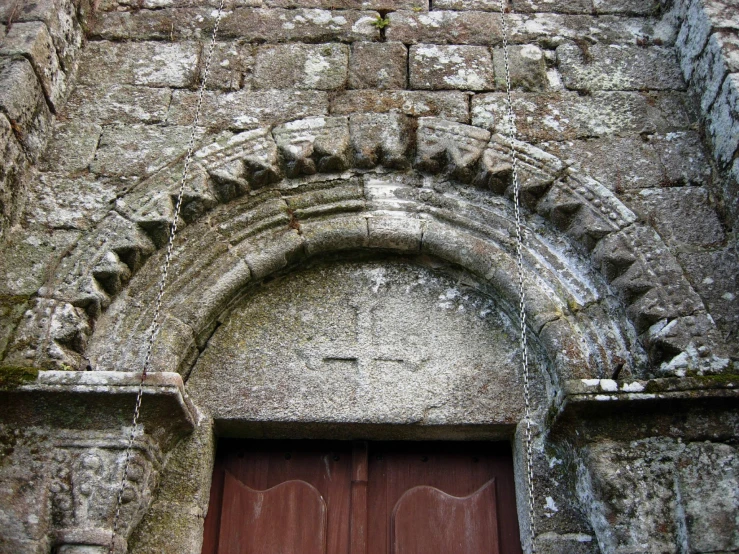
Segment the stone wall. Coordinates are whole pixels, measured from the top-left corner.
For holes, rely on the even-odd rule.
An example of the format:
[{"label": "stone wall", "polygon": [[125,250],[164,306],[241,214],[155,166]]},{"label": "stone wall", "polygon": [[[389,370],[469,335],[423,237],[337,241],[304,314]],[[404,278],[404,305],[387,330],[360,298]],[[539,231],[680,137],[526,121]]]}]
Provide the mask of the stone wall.
[{"label": "stone wall", "polygon": [[[156,443],[124,532],[135,552],[199,552],[216,433],[266,437],[506,439],[514,443],[523,541],[543,552],[739,552],[735,410],[739,348],[737,205],[736,6],[711,0],[515,0],[507,17],[518,141],[508,142],[501,20],[497,0],[227,0],[196,136],[196,145],[152,369],[167,382],[152,385],[151,397],[166,396],[180,375],[186,426],[198,431],[179,445]],[[34,406],[34,398],[57,391],[69,406],[80,406],[78,394],[100,392],[100,411],[142,366],[170,221],[218,2],[100,0],[92,11],[83,3],[6,1],[2,6],[5,37],[0,46],[0,126],[4,125],[2,242],[0,246],[0,385],[11,405]],[[116,414],[96,436],[81,421],[58,416],[75,434],[75,443],[55,427],[56,411],[22,430],[18,417],[4,416],[0,476],[2,494],[0,548],[32,551],[99,552],[106,543],[108,504],[87,520],[79,507],[58,508],[78,471],[116,476],[127,418]],[[517,290],[510,148],[518,155],[524,208],[527,321],[535,367],[536,538],[528,536],[519,376],[496,364],[496,356],[516,361]],[[377,358],[367,324],[376,308],[388,356]],[[471,357],[451,372],[450,359],[488,335],[477,366]],[[158,436],[155,413],[141,440]],[[435,315],[415,326],[403,313]],[[282,322],[291,316],[306,321],[298,330]],[[95,490],[111,489],[111,479],[99,478]],[[86,447],[100,464],[87,467]],[[432,348],[443,336],[450,351]],[[245,347],[261,354],[240,360]],[[354,382],[359,367],[370,379]],[[27,479],[47,485],[23,489]],[[383,274],[384,282],[356,277]],[[327,308],[338,294],[342,307]],[[275,342],[287,353],[277,360]]]},{"label": "stone wall", "polygon": [[88,7],[84,2],[68,0],[48,0],[30,3],[17,0],[5,0],[0,5],[0,18],[2,37],[0,49],[0,151],[3,155],[0,170],[0,231],[5,237],[10,226],[18,222],[25,204],[26,188],[31,167],[38,164],[52,129],[55,117],[63,107],[76,71],[78,54],[83,42],[83,20]]}]

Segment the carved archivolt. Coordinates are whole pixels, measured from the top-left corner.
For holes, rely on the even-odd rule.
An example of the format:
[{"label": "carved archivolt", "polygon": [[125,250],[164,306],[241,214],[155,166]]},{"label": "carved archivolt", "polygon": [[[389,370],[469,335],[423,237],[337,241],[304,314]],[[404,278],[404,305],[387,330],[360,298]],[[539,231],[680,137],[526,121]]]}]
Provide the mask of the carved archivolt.
[{"label": "carved archivolt", "polygon": [[[225,132],[196,152],[186,190],[182,217],[188,227],[177,240],[171,283],[165,301],[165,321],[153,362],[157,371],[188,367],[221,313],[250,281],[259,280],[307,256],[347,249],[373,249],[432,255],[461,266],[492,284],[505,304],[516,305],[515,235],[509,194],[511,170],[508,139],[483,129],[438,118],[413,119],[397,114],[359,114],[346,117],[316,117],[234,134]],[[525,253],[531,330],[549,354],[560,378],[609,377],[623,368],[635,375],[722,370],[721,352],[712,319],[661,239],[600,183],[575,171],[557,158],[527,143],[516,142],[523,201],[528,210]],[[49,332],[46,344],[32,344],[30,337],[10,355],[17,357],[47,357],[49,365],[84,365],[88,358],[93,369],[139,370],[144,335],[149,325],[159,263],[143,264],[165,244],[182,164],[176,163],[143,182],[116,202],[115,209],[60,262],[58,281],[41,291]],[[32,313],[26,323],[29,337],[38,323]]]}]

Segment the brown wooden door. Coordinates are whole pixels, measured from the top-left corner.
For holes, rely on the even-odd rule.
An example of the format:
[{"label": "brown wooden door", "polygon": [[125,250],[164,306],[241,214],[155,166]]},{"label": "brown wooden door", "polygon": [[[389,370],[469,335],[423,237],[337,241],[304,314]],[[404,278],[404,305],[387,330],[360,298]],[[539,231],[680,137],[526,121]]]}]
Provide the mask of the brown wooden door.
[{"label": "brown wooden door", "polygon": [[203,554],[521,554],[514,496],[512,461],[509,446],[494,443],[390,442],[385,443],[301,441],[244,441],[224,440],[219,442],[208,514],[205,523]]}]

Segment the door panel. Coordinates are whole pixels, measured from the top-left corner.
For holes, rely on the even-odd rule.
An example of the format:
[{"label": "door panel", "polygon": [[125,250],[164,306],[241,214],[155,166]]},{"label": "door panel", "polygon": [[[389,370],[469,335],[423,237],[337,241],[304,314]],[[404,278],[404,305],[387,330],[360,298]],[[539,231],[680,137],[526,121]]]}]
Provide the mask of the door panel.
[{"label": "door panel", "polygon": [[225,475],[221,520],[230,524],[220,526],[219,553],[228,554],[282,554],[291,553],[314,554],[326,554],[327,511],[325,502],[316,488],[304,481],[287,481],[265,491],[255,490],[245,485],[226,470]]},{"label": "door panel", "polygon": [[512,459],[509,446],[493,443],[397,442],[257,441],[220,440],[218,446],[209,509],[205,523],[203,554],[312,554],[318,552],[329,554],[521,554],[514,494]]},{"label": "door panel", "polygon": [[393,509],[391,523],[391,554],[499,554],[497,530],[495,479],[491,479],[487,484],[469,496],[461,498],[446,494],[438,489],[427,486],[417,486],[405,492]]}]

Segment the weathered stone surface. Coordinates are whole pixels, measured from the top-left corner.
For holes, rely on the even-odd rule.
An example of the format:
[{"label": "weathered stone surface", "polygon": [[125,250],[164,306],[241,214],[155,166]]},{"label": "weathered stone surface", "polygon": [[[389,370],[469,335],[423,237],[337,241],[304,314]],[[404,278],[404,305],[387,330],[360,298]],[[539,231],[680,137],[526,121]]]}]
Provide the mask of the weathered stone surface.
[{"label": "weathered stone surface", "polygon": [[356,113],[377,113],[398,112],[409,116],[418,117],[434,116],[465,123],[469,121],[469,108],[466,94],[458,91],[440,91],[436,92],[414,91],[385,91],[379,92],[358,90],[360,91],[345,91],[331,100],[331,113],[337,115],[344,115]]},{"label": "weathered stone surface", "polygon": [[474,127],[457,123],[448,122],[442,119],[434,118],[420,118],[417,137],[417,155],[416,166],[422,170],[434,173],[447,170],[455,178],[469,182],[476,176],[478,162],[491,135],[488,131]]},{"label": "weathered stone surface", "polygon": [[438,45],[412,45],[409,52],[410,84],[411,88],[436,90],[453,89],[481,91],[495,89],[494,72],[491,53],[487,48],[478,46]]},{"label": "weathered stone surface", "polygon": [[[62,68],[68,75],[72,73],[76,66],[76,58],[83,41],[83,33],[78,14],[78,8],[80,3],[73,0],[40,0],[35,2],[25,3],[16,8],[17,4],[8,1],[4,5],[5,9],[0,14],[3,21],[12,16],[14,22],[35,22],[39,21],[45,24],[52,39]],[[80,8],[80,12],[85,10]]]},{"label": "weathered stone surface", "polygon": [[[532,13],[541,12],[590,14],[593,10],[592,0],[517,0],[513,5],[513,10],[517,13]],[[451,10],[500,11],[500,4],[499,0],[435,0],[433,4],[434,9],[445,10]]]},{"label": "weathered stone surface", "polygon": [[627,205],[652,225],[666,242],[673,246],[711,246],[723,242],[725,234],[715,209],[709,201],[708,194],[704,188],[692,187],[678,187],[643,190],[636,194],[625,195]]},{"label": "weathered stone surface", "polygon": [[[593,252],[593,261],[603,274],[620,293],[627,307],[627,311],[638,332],[643,333],[651,326],[663,320],[665,325],[670,320],[683,316],[688,316],[703,311],[703,303],[685,278],[683,270],[658,237],[652,228],[641,225],[631,225],[623,230],[609,235],[600,240]],[[652,353],[658,355],[655,361],[660,362],[661,353]]]},{"label": "weathered stone surface", "polygon": [[417,13],[410,11],[397,11],[389,14],[390,25],[385,29],[388,40],[401,42],[407,44],[429,43],[436,44],[477,44],[484,45],[495,44],[501,41],[500,15],[494,13],[482,12],[436,11]]},{"label": "weathered stone surface", "polygon": [[[515,44],[537,43],[543,47],[561,44],[564,40],[574,40],[587,37],[595,42],[614,43],[635,43],[638,38],[669,42],[672,36],[671,27],[656,25],[649,20],[607,16],[566,15],[547,13],[511,14],[508,18],[509,40]],[[481,11],[433,11],[426,13],[416,13],[408,10],[389,13],[390,23],[386,30],[387,39],[408,44],[422,43],[496,45],[502,44],[502,31],[499,14]]]},{"label": "weathered stone surface", "polygon": [[39,168],[43,171],[52,171],[58,173],[71,173],[86,169],[93,160],[102,131],[102,127],[95,123],[90,123],[76,119],[57,122],[55,126],[52,137],[39,163]]},{"label": "weathered stone surface", "polygon": [[591,176],[618,194],[634,189],[651,188],[689,184],[703,185],[711,180],[711,169],[697,133],[693,131],[687,131],[660,135],[650,135],[647,140],[641,137],[606,137],[599,139],[548,142],[541,144],[544,149]]},{"label": "weathered stone surface", "polygon": [[[491,301],[471,292],[457,288],[454,281],[425,268],[392,263],[321,266],[291,275],[277,287],[264,287],[239,306],[210,339],[209,348],[196,364],[187,387],[196,402],[230,425],[267,420],[358,422],[370,423],[413,422],[425,424],[474,420],[505,424],[521,405],[514,397],[521,384],[508,360],[516,358],[512,330]],[[283,354],[278,368],[274,367],[270,353],[277,349]],[[299,325],[285,327],[286,320],[296,321]],[[290,392],[295,387],[305,392],[298,394]],[[489,382],[485,395],[478,392]]]},{"label": "weathered stone surface", "polygon": [[255,189],[276,181],[282,176],[278,164],[278,152],[276,143],[265,128],[236,134],[228,132],[222,134],[214,141],[195,152],[194,159],[202,165],[215,182],[215,193],[221,202],[227,202],[251,189]]},{"label": "weathered stone surface", "polygon": [[8,118],[31,160],[35,162],[45,143],[46,135],[49,129],[51,118],[51,114],[45,100],[42,89],[39,84],[31,64],[26,59],[0,58],[0,108]]},{"label": "weathered stone surface", "polygon": [[739,72],[739,38],[736,34],[728,32],[717,32],[711,35],[702,54],[696,61],[691,79],[691,88],[700,100],[700,106],[702,113],[708,112],[720,91],[725,78],[727,74]]},{"label": "weathered stone surface", "polygon": [[331,118],[312,118],[294,121],[274,128],[273,133],[280,152],[287,165],[287,176],[292,177],[302,174],[313,174],[317,172],[332,172],[344,170],[350,168],[350,143],[348,119],[344,117],[335,117]]},{"label": "weathered stone surface", "polygon": [[623,14],[649,16],[657,14],[659,9],[660,0],[593,0],[594,8],[595,12],[599,14]]},{"label": "weathered stone surface", "polygon": [[602,550],[617,552],[642,549],[647,545],[661,552],[677,552],[678,526],[675,516],[680,502],[676,495],[673,475],[677,455],[675,442],[667,440],[654,439],[628,444],[605,442],[589,446],[585,454],[584,468],[580,472],[579,491],[581,500],[588,510],[591,523]]},{"label": "weathered stone surface", "polygon": [[[85,370],[87,365],[80,353],[84,351],[91,330],[84,310],[67,303],[45,298],[36,298],[29,306],[18,326],[3,360],[3,364],[25,367],[40,367],[46,369],[73,370]],[[38,334],[40,329],[44,330],[42,334]]]},{"label": "weathered stone surface", "polygon": [[54,45],[45,25],[39,22],[30,22],[28,23],[17,23],[13,25],[8,33],[0,44],[0,55],[9,56],[22,56],[30,60],[43,89],[46,97],[55,110],[62,105],[67,86],[66,76],[61,68]]},{"label": "weathered stone surface", "polygon": [[90,43],[81,55],[78,82],[84,85],[99,86],[109,84],[122,84],[155,87],[190,87],[196,84],[198,63],[201,47],[200,43],[190,42],[166,43],[162,42],[119,42],[97,41]]},{"label": "weathered stone surface", "polygon": [[[521,93],[512,95],[517,128],[522,139],[535,141],[550,140],[569,140],[577,138],[638,133],[656,131],[656,126],[648,116],[648,107],[646,99],[638,93],[618,92],[598,92],[590,96],[582,97],[572,93],[529,94]],[[507,101],[504,93],[491,93],[474,96],[472,100],[472,124],[486,128],[494,132],[507,133]]]},{"label": "weathered stone surface", "polygon": [[536,551],[542,554],[589,554],[597,552],[597,543],[592,536],[582,533],[571,533],[559,534],[552,532],[548,532],[537,535],[536,544]]},{"label": "weathered stone surface", "polygon": [[687,528],[688,542],[691,550],[698,552],[709,552],[730,551],[739,548],[739,531],[737,525],[739,521],[739,456],[735,448],[726,444],[706,443],[690,443],[681,454],[677,463],[678,471],[678,479],[677,486],[680,491],[680,498],[684,506]]},{"label": "weathered stone surface", "polygon": [[699,113],[694,103],[687,92],[677,91],[650,91],[643,93],[648,109],[648,116],[659,134],[664,134],[697,129],[699,124]]},{"label": "weathered stone surface", "polygon": [[334,10],[377,10],[390,11],[410,9],[422,11],[428,11],[428,0],[265,0],[265,5],[269,7],[284,8],[316,8]]},{"label": "weathered stone surface", "polygon": [[660,164],[659,158],[653,147],[641,137],[608,137],[597,139],[590,139],[546,142],[539,145],[545,150],[558,157],[573,167],[592,177],[619,195],[628,190],[660,186],[664,181],[664,169]]},{"label": "weathered stone surface", "polygon": [[0,284],[0,296],[29,296],[37,292],[44,283],[54,277],[50,269],[58,264],[59,260],[65,253],[79,238],[79,233],[75,231],[63,230],[50,231],[42,228],[38,229],[12,232],[5,235],[2,247],[3,272]]},{"label": "weathered stone surface", "polygon": [[389,167],[404,169],[410,166],[408,157],[414,145],[413,128],[410,118],[400,114],[354,114],[349,119],[350,131],[355,162],[358,167],[373,167],[379,164]]},{"label": "weathered stone surface", "polygon": [[[302,91],[275,90],[271,91],[240,91],[224,94],[206,92],[200,121],[207,121],[209,129],[229,129],[234,130],[253,129],[262,125],[276,124],[286,121],[313,116],[328,115],[328,95],[322,91]],[[167,117],[167,123],[173,125],[191,125],[197,99],[197,93],[175,91]]]},{"label": "weathered stone surface", "polygon": [[663,135],[654,135],[649,137],[649,142],[654,148],[657,154],[666,179],[666,183],[673,184],[693,184],[704,185],[710,182],[712,177],[712,171],[709,161],[709,155],[704,147],[699,133],[691,131],[674,132]]},{"label": "weathered stone surface", "polygon": [[[558,158],[542,150],[522,141],[513,141],[513,148],[516,154],[518,179],[520,188],[522,205],[533,205],[536,201],[554,181],[563,176],[566,165]],[[512,182],[511,142],[509,138],[495,134],[483,153],[480,165],[480,169],[474,180],[475,185],[490,189],[499,194],[506,194]]]},{"label": "weathered stone surface", "polygon": [[26,173],[29,163],[16,137],[10,122],[4,114],[0,114],[0,216],[1,220],[0,227],[4,233],[5,229],[14,223],[22,210],[25,198],[25,189],[23,177]]},{"label": "weathered stone surface", "polygon": [[734,73],[727,76],[716,100],[711,110],[707,115],[707,128],[713,147],[713,156],[723,167],[730,164],[739,145],[739,99],[739,73]]},{"label": "weathered stone surface", "polygon": [[255,89],[276,89],[287,88],[328,90],[345,87],[348,71],[349,46],[340,44],[285,44],[283,45],[263,46],[259,47],[256,57],[252,84]]},{"label": "weathered stone surface", "polygon": [[[207,89],[239,90],[246,84],[253,69],[254,63],[254,46],[249,44],[241,44],[237,42],[217,42],[214,49],[208,75]],[[203,43],[202,48],[199,79],[202,80],[204,73],[205,63],[210,43]]]},{"label": "weathered stone surface", "polygon": [[739,498],[736,493],[739,468],[735,449],[728,445],[707,442],[686,444],[667,438],[653,438],[634,441],[630,443],[605,441],[591,445],[586,449],[578,487],[581,499],[588,508],[590,520],[602,550],[615,552],[641,550],[646,547],[663,552],[679,552],[683,545],[697,552],[732,551],[739,543],[736,522],[739,515]]},{"label": "weathered stone surface", "polygon": [[84,86],[80,85],[75,88],[62,112],[63,117],[76,120],[85,119],[95,123],[104,124],[116,123],[121,124],[152,123],[160,123],[166,121],[168,109],[172,100],[172,90],[165,88],[136,87],[127,85],[117,85],[103,87],[94,85]]},{"label": "weathered stone surface", "polygon": [[[338,39],[350,41],[373,40],[379,36],[378,30],[371,24],[380,16],[374,11],[343,10],[339,13],[327,10],[311,9],[286,10],[277,8],[268,9],[254,8],[237,8],[225,14],[219,28],[219,37],[224,38],[237,38],[249,42],[270,42],[303,41],[312,43],[333,41]],[[129,12],[107,12],[94,19],[90,30],[92,37],[110,40],[160,40],[207,39],[215,21],[216,11],[211,8],[166,8],[159,10],[145,10]]]},{"label": "weathered stone surface", "polygon": [[[92,172],[100,175],[142,177],[153,173],[184,154],[192,129],[183,126],[115,125],[104,128],[95,157],[90,167]],[[198,135],[202,136],[203,131],[199,130]]]},{"label": "weathered stone surface", "polygon": [[[535,45],[523,45],[521,46],[510,46],[509,51],[509,69],[512,88],[527,91],[543,91],[548,89],[550,85],[547,73],[547,66],[543,51]],[[506,78],[505,55],[503,49],[497,47],[494,51],[495,83],[498,90],[506,90]]]},{"label": "weathered stone surface", "polygon": [[125,190],[121,183],[114,180],[86,175],[71,178],[63,174],[51,172],[36,174],[29,184],[29,200],[24,216],[25,221],[35,226],[57,229],[66,229],[87,230],[103,219],[112,207],[117,196]]},{"label": "weathered stone surface", "polygon": [[735,248],[729,247],[710,252],[702,252],[679,254],[679,259],[693,285],[706,304],[710,313],[725,337],[728,345],[733,345],[734,355],[739,348],[739,276],[735,268],[739,265],[739,258]]},{"label": "weathered stone surface", "polygon": [[401,43],[385,43],[357,42],[352,45],[349,69],[349,87],[353,89],[404,89],[407,83],[408,75],[408,49]]},{"label": "weathered stone surface", "polygon": [[[627,45],[590,45],[586,43],[578,45],[568,43],[557,47],[558,66],[564,83],[567,88],[577,90],[623,90],[672,89],[681,90],[686,89],[674,49],[654,46],[646,47]],[[654,67],[660,67],[659,71],[655,71]]]}]

